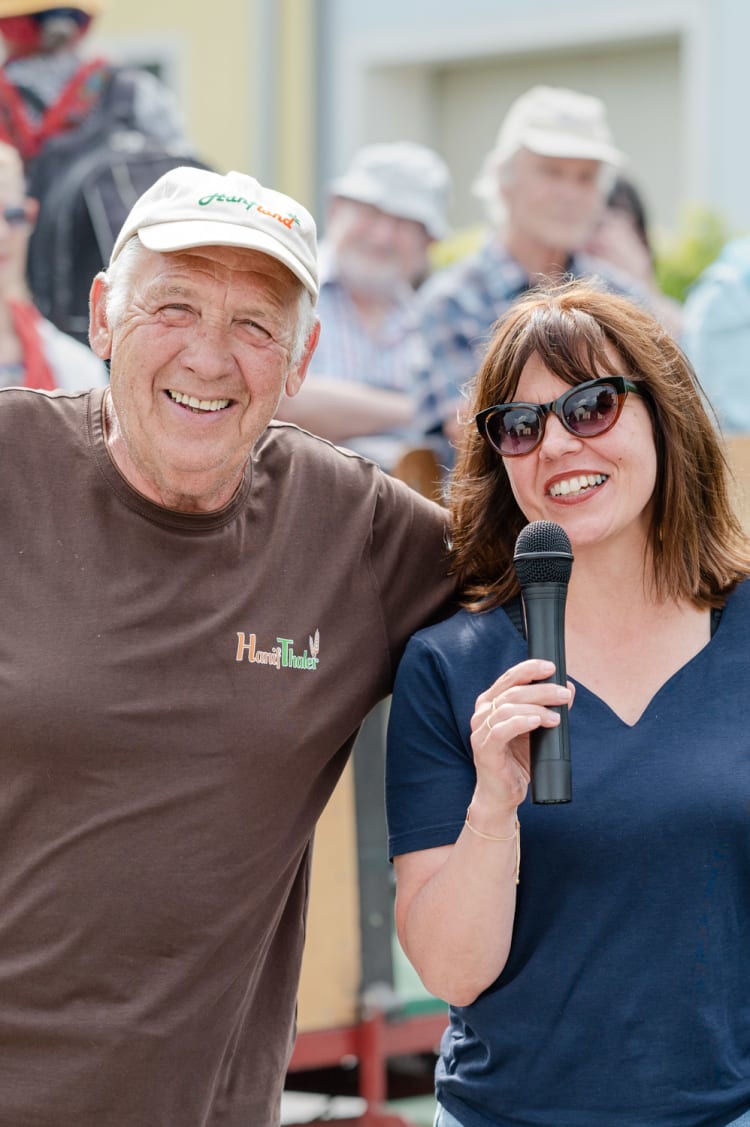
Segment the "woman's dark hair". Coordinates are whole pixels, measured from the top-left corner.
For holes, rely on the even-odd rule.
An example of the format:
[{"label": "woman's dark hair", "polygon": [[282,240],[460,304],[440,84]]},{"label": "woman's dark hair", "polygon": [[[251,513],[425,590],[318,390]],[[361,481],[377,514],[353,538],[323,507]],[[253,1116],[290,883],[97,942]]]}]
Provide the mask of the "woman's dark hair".
[{"label": "woman's dark hair", "polygon": [[[655,592],[658,598],[690,599],[698,607],[720,606],[728,592],[750,573],[750,546],[730,500],[730,476],[721,440],[706,409],[695,374],[674,340],[651,315],[625,297],[608,293],[589,282],[574,282],[536,289],[515,303],[497,325],[486,355],[473,384],[472,415],[490,406],[512,400],[525,364],[535,354],[554,375],[571,385],[607,374],[621,374],[638,384],[652,417],[657,457],[657,475],[649,534]],[[453,560],[465,607],[487,610],[518,594],[519,588],[512,561],[516,537],[527,522],[512,493],[502,458],[484,442],[472,420],[465,426],[449,488],[449,503],[453,525]]]},{"label": "woman's dark hair", "polygon": [[623,212],[629,216],[642,243],[653,259],[653,254],[649,236],[649,226],[645,206],[640,194],[632,182],[621,176],[617,176],[610,189],[606,201],[606,207]]}]

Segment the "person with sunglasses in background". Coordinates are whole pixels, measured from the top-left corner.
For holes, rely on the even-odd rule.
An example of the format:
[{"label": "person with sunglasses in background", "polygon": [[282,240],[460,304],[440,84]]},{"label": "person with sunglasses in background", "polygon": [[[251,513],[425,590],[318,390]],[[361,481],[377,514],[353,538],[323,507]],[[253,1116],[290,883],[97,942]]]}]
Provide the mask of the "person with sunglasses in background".
[{"label": "person with sunglasses in background", "polygon": [[36,201],[26,196],[21,158],[12,146],[0,142],[0,386],[23,386],[47,390],[57,389],[80,390],[108,384],[107,366],[87,347],[60,331],[37,310],[26,290],[25,271],[27,247],[37,211]]},{"label": "person with sunglasses in background", "polygon": [[[750,899],[750,545],[733,511],[723,451],[687,359],[669,334],[644,309],[588,283],[575,282],[527,294],[499,322],[473,388],[474,420],[464,428],[449,494],[455,567],[464,606],[455,616],[414,636],[399,667],[391,708],[387,772],[389,847],[397,877],[396,917],[400,941],[427,988],[452,1007],[436,1073],[438,1127],[713,1127],[750,1122],[750,989],[747,972]],[[552,521],[567,532],[574,556],[565,613],[567,687],[549,682],[553,663],[530,658],[518,619],[519,583],[512,563],[516,539],[528,521]],[[568,705],[573,801],[559,805],[533,804],[529,796],[529,733],[559,724],[558,707]]]}]

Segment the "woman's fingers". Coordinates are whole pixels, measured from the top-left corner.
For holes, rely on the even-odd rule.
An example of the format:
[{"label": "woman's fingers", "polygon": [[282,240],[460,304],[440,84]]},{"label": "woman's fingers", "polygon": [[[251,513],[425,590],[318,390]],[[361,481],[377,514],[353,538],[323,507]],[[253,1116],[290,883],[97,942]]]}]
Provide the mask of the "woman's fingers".
[{"label": "woman's fingers", "polygon": [[[498,720],[507,719],[509,713],[528,706],[534,706],[536,710],[553,708],[573,704],[573,685],[560,686],[548,679],[554,672],[554,663],[532,658],[506,671],[492,686],[478,697],[472,719],[472,733],[484,725],[488,729]],[[557,713],[549,713],[546,718],[546,726],[551,726],[558,722]]]}]

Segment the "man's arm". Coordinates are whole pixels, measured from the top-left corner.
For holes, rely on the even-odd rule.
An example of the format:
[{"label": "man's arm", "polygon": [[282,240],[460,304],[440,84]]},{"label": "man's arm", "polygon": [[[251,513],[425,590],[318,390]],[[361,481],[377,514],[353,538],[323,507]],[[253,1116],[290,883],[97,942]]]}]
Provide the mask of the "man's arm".
[{"label": "man's arm", "polygon": [[381,433],[396,428],[411,425],[414,415],[414,405],[410,396],[403,392],[340,381],[320,375],[305,383],[297,395],[292,398],[284,397],[277,410],[277,418],[294,423],[335,443],[354,437]]}]

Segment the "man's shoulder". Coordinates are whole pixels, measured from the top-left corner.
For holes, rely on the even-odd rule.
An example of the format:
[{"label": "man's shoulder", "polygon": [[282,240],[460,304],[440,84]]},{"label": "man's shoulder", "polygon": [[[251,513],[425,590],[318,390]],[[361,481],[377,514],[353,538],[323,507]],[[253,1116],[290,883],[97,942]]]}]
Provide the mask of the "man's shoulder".
[{"label": "man's shoulder", "polygon": [[0,420],[8,420],[9,416],[26,415],[52,419],[59,416],[86,413],[90,396],[93,389],[81,389],[71,390],[59,389],[52,391],[33,388],[15,387],[0,388]]},{"label": "man's shoulder", "polygon": [[436,270],[423,284],[418,293],[420,305],[427,306],[461,296],[467,288],[472,289],[484,281],[488,271],[488,245],[484,243],[481,247],[469,254]]},{"label": "man's shoulder", "polygon": [[378,465],[364,457],[315,434],[294,423],[273,419],[256,444],[253,453],[254,477],[261,474],[273,480],[283,475],[287,480],[292,477],[306,497],[323,496],[332,507],[354,493],[361,496],[364,492],[376,494],[385,475]]},{"label": "man's shoulder", "polygon": [[26,465],[31,473],[45,475],[49,472],[51,452],[58,456],[66,449],[78,448],[87,442],[88,422],[92,408],[90,396],[103,394],[102,389],[74,391],[49,391],[34,389],[9,387],[0,389],[0,447],[8,462],[18,466]]},{"label": "man's shoulder", "polygon": [[479,318],[484,324],[489,312],[494,322],[498,308],[502,309],[528,286],[528,276],[495,236],[489,236],[481,246],[471,254],[439,270],[424,285],[419,293],[420,309],[425,318],[455,314]]},{"label": "man's shoulder", "polygon": [[299,483],[300,494],[310,503],[323,501],[329,509],[354,505],[360,507],[363,502],[374,510],[398,512],[404,521],[443,527],[446,520],[446,511],[436,503],[429,500],[366,457],[305,430],[295,424],[273,419],[253,451],[254,472],[274,479],[282,475]]}]

